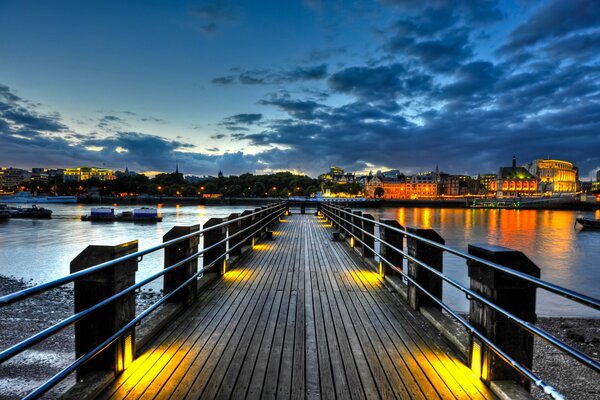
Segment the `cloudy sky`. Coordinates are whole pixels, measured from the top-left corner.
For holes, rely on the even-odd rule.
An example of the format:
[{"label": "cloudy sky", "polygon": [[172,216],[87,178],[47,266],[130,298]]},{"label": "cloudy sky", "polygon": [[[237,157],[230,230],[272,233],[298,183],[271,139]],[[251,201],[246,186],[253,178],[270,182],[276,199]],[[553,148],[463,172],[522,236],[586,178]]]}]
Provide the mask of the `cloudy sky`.
[{"label": "cloudy sky", "polygon": [[0,165],[21,167],[93,165],[140,171],[172,171],[177,161],[182,172],[195,175],[290,170],[316,175],[332,164],[354,171],[397,168],[408,173],[433,169],[438,162],[442,170],[453,173],[494,172],[500,165],[509,165],[514,154],[520,163],[547,156],[576,162],[584,178],[600,167],[600,1],[590,0],[351,0],[226,0],[110,2],[102,1],[0,1],[0,141]]}]

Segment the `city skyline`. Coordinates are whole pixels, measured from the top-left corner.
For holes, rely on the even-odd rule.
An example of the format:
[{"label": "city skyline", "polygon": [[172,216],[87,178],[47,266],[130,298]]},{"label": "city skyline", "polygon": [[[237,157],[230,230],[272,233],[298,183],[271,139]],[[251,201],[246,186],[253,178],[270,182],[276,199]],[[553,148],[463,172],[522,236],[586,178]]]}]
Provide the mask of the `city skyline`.
[{"label": "city skyline", "polygon": [[579,167],[581,179],[593,178],[600,165],[600,3],[583,0],[449,2],[438,0],[423,2],[387,0],[354,2],[310,0],[280,3],[218,0],[172,3],[156,1],[123,5],[100,2],[0,2],[0,34],[13,39],[0,42],[3,61],[0,65],[0,163],[20,168],[89,165],[118,169],[170,172],[176,163],[189,175],[212,175],[221,170],[228,175],[289,170],[316,176],[333,164],[350,171],[400,169],[409,174],[432,169],[439,162],[442,169],[468,175],[495,171],[516,156],[520,163],[547,157],[570,161]]}]

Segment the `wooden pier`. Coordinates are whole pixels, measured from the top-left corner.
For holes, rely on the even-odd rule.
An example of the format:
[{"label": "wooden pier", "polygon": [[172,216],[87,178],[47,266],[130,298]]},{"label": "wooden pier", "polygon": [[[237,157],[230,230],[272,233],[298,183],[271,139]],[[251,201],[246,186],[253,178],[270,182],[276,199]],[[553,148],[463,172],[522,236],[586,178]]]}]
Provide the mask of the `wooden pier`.
[{"label": "wooden pier", "polygon": [[376,398],[421,399],[468,399],[495,398],[490,389],[466,366],[466,361],[436,329],[387,286],[376,271],[344,243],[332,241],[332,230],[325,221],[312,215],[293,214],[287,217],[273,228],[274,240],[259,243],[230,270],[201,291],[199,300],[188,308],[146,346],[138,350],[137,359],[100,394],[99,399],[146,398],[166,399],[199,398],[249,398],[372,399]]}]

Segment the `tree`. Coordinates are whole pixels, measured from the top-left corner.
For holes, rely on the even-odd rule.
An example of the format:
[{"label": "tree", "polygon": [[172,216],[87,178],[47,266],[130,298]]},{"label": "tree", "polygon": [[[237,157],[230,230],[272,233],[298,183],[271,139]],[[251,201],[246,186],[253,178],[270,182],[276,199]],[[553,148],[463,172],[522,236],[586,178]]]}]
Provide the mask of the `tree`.
[{"label": "tree", "polygon": [[266,188],[263,182],[257,182],[254,184],[253,191],[253,195],[259,197],[264,196],[266,192]]},{"label": "tree", "polygon": [[235,184],[230,186],[229,187],[225,194],[226,196],[233,197],[237,197],[241,195],[242,193],[242,187],[239,185]]},{"label": "tree", "polygon": [[383,197],[385,193],[383,188],[381,187],[376,187],[374,190],[374,197],[379,198]]}]

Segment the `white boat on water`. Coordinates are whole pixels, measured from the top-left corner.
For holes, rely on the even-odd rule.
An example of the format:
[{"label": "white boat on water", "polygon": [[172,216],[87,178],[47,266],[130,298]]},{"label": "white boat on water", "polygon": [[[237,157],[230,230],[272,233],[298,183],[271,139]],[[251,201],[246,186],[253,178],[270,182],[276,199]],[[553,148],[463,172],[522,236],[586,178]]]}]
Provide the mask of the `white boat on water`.
[{"label": "white boat on water", "polygon": [[24,191],[10,196],[0,196],[0,203],[6,204],[13,203],[38,204],[44,203],[65,204],[77,203],[77,198],[74,196],[32,196],[30,192]]}]

